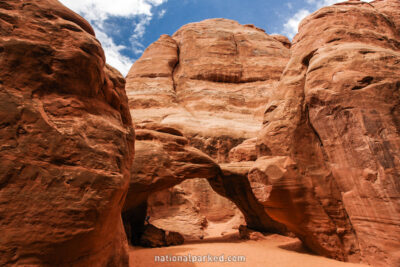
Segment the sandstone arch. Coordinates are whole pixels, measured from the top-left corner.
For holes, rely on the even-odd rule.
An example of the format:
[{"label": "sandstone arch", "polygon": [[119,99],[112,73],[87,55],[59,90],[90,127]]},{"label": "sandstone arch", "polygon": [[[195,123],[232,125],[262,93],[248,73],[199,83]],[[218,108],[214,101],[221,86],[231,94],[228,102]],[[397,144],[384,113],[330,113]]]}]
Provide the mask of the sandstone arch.
[{"label": "sandstone arch", "polygon": [[249,228],[265,232],[285,232],[285,227],[271,219],[265,212],[254,196],[247,178],[247,173],[250,168],[251,164],[225,164],[222,168],[211,158],[199,150],[190,146],[187,138],[179,131],[173,128],[154,123],[138,124],[136,130],[136,150],[131,181],[123,210],[123,217],[128,237],[133,245],[137,243],[142,233],[146,215],[148,197],[154,193],[174,186],[188,179],[199,178],[207,179],[211,186],[218,194],[231,200],[242,212]]}]

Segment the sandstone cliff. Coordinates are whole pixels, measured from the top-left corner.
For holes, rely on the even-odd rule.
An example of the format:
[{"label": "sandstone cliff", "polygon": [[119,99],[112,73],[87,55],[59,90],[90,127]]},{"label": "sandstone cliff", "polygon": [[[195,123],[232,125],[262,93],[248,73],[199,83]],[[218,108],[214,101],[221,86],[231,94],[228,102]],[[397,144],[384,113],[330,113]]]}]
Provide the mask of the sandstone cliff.
[{"label": "sandstone cliff", "polygon": [[398,266],[400,262],[399,248],[400,232],[400,134],[399,105],[400,89],[400,37],[398,29],[399,2],[389,0],[370,3],[351,1],[320,9],[301,22],[299,34],[294,38],[291,50],[291,58],[273,96],[267,105],[262,128],[257,143],[258,159],[248,176],[255,194],[272,218],[284,224],[317,253],[342,260],[361,261],[377,266]]},{"label": "sandstone cliff", "polygon": [[179,129],[189,140],[190,144],[201,150],[219,162],[228,162],[228,152],[246,139],[255,137],[260,128],[264,108],[289,58],[289,50],[284,44],[251,25],[241,25],[234,21],[223,19],[212,19],[196,23],[192,23],[182,27],[172,37],[165,35],[148,47],[140,59],[135,62],[127,77],[127,92],[134,122],[138,123],[150,120]]},{"label": "sandstone cliff", "polygon": [[25,1],[3,0],[0,4],[0,211],[0,266],[128,266],[127,244],[120,214],[129,183],[133,155],[134,133],[125,90],[125,80],[117,71],[106,65],[103,51],[90,25],[79,16],[66,8],[57,1],[49,0],[29,0]]}]

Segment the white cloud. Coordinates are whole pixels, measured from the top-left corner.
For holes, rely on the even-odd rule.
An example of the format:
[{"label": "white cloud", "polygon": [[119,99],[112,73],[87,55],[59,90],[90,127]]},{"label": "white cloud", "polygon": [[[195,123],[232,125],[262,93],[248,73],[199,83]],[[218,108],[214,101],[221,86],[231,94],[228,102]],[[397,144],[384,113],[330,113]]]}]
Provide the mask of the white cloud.
[{"label": "white cloud", "polygon": [[[306,9],[301,9],[295,13],[292,17],[289,18],[283,26],[283,29],[282,34],[286,35],[287,37],[292,38],[296,35],[298,31],[298,27],[301,21],[307,16],[318,9],[323,8],[321,7],[332,5],[336,3],[343,2],[346,0],[305,0],[305,2],[311,6],[310,10]],[[365,0],[362,2],[371,2],[374,0]]]},{"label": "white cloud", "polygon": [[151,15],[151,9],[153,6],[157,6],[166,1],[164,0],[62,0],[60,1],[73,10],[81,14],[84,14],[86,19],[93,20],[102,19],[109,16],[119,16],[126,17],[138,15]]},{"label": "white cloud", "polygon": [[145,32],[146,27],[150,22],[152,18],[152,16],[141,16],[138,23],[136,24],[134,29],[134,33],[131,38],[135,39],[139,39],[139,38],[143,37],[143,36]]},{"label": "white cloud", "polygon": [[158,18],[160,18],[164,17],[164,16],[166,13],[166,9],[162,9],[158,14]]},{"label": "white cloud", "polygon": [[298,32],[298,28],[299,24],[304,18],[310,14],[310,11],[304,9],[300,9],[295,15],[289,19],[287,21],[283,26],[284,27],[283,34],[289,37],[289,38],[293,38],[296,33]]},{"label": "white cloud", "polygon": [[[140,41],[144,34],[147,26],[153,17],[152,11],[152,7],[158,6],[167,1],[168,0],[59,0],[65,5],[81,15],[90,22],[96,32],[96,36],[102,44],[106,57],[107,63],[116,68],[125,76],[129,70],[134,60],[122,54],[122,51],[126,49],[130,49],[136,54],[143,51],[143,46]],[[105,21],[112,17],[119,17],[132,19],[139,17],[138,23],[134,27],[133,34],[130,38],[131,43],[131,47],[124,46],[115,44],[114,40],[110,36],[110,31],[114,29],[105,28]]]},{"label": "white cloud", "polygon": [[106,59],[108,64],[119,70],[125,77],[133,63],[132,59],[123,55],[121,51],[125,49],[127,49],[127,47],[120,45],[116,45],[111,37],[110,38],[107,34],[100,30],[96,28],[93,29],[96,31],[96,36],[99,41],[100,41],[105,52]]}]

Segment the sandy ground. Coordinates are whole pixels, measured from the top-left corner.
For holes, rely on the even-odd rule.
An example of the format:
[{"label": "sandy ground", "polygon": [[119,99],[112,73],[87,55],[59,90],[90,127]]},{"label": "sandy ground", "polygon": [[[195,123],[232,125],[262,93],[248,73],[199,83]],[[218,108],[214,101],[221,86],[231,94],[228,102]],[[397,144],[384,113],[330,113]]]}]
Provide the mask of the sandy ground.
[{"label": "sandy ground", "polygon": [[[310,254],[303,248],[299,240],[278,235],[270,235],[261,240],[254,241],[252,240],[239,240],[236,235],[208,239],[198,242],[187,243],[183,245],[160,248],[152,248],[130,247],[130,267],[136,267],[163,266],[167,267],[184,266],[200,266],[204,267],[213,266],[226,266],[277,267],[332,267],[341,266],[345,267],[358,266],[358,267],[367,265],[346,263]],[[208,262],[213,259],[207,255],[220,257],[223,253],[225,261],[228,261],[227,256],[245,256],[246,262]],[[200,256],[202,259],[196,258],[198,262],[167,262],[167,260],[173,260],[173,256],[182,255],[181,260],[189,260],[189,253],[192,260],[196,256]],[[159,256],[159,262],[154,261],[156,256]],[[229,260],[236,260],[233,257]]]}]

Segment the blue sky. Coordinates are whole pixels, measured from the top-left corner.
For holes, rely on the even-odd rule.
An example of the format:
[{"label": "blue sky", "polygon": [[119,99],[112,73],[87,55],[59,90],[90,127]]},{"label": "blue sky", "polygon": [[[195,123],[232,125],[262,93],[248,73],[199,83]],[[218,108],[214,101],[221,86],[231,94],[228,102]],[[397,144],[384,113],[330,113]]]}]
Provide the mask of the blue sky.
[{"label": "blue sky", "polygon": [[306,16],[324,6],[333,4],[344,0],[253,0],[249,1],[237,0],[59,0],[65,5],[81,15],[91,23],[105,51],[107,62],[116,68],[125,76],[136,59],[140,57],[144,49],[159,38],[163,34],[171,35],[182,26],[188,23],[195,22],[210,18],[226,18],[235,20],[242,24],[253,24],[258,27],[265,29],[268,34],[277,33],[285,35],[291,39],[296,33],[299,22]]}]

